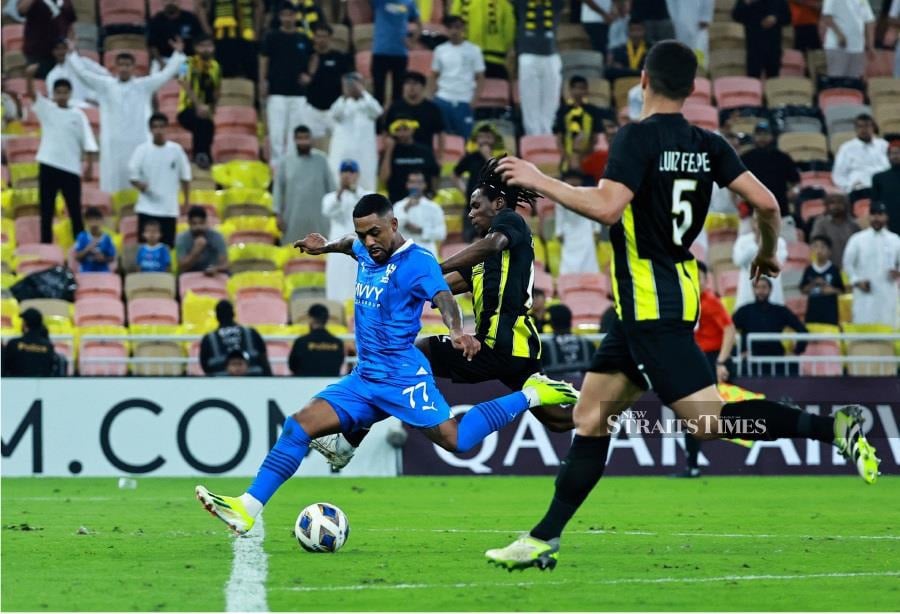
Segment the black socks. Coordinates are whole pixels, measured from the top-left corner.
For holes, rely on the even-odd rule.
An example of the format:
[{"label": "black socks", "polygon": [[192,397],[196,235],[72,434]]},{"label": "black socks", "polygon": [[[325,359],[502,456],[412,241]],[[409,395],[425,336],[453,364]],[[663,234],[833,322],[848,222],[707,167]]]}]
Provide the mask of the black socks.
[{"label": "black socks", "polygon": [[555,493],[546,515],[531,531],[531,536],[546,541],[559,537],[565,526],[603,475],[610,443],[610,436],[588,437],[576,435],[567,457],[563,462],[557,477]]},{"label": "black socks", "polygon": [[744,420],[751,421],[750,428],[741,428],[733,436],[751,440],[774,440],[780,438],[807,438],[832,443],[834,439],[834,418],[824,417],[808,413],[787,405],[764,399],[754,399],[724,404],[720,418],[731,421]]}]

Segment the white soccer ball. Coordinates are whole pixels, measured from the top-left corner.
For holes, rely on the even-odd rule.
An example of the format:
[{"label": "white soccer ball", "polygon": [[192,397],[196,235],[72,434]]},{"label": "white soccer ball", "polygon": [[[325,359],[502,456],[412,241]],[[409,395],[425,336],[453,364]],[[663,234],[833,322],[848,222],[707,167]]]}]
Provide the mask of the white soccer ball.
[{"label": "white soccer ball", "polygon": [[295,523],[294,532],[300,546],[305,550],[311,552],[336,552],[343,546],[349,534],[349,523],[347,517],[341,509],[330,503],[323,502],[311,504],[302,510]]}]

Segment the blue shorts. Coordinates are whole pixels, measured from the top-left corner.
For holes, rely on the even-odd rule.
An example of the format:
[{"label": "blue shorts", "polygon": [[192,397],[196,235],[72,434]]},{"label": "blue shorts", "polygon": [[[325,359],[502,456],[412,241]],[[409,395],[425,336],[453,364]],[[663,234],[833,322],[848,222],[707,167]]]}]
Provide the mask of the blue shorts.
[{"label": "blue shorts", "polygon": [[431,428],[451,419],[451,410],[430,374],[400,382],[385,383],[372,381],[361,377],[355,370],[315,396],[328,402],[337,412],[344,432],[351,432],[367,428],[391,415],[407,424],[417,428]]}]

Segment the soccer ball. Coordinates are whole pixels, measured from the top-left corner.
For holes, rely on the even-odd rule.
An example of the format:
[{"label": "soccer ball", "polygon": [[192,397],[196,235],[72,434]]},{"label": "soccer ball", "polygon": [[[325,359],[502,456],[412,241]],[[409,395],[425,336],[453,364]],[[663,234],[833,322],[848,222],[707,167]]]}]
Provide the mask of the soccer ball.
[{"label": "soccer ball", "polygon": [[303,509],[295,522],[294,533],[301,547],[305,550],[311,552],[336,552],[343,546],[349,534],[349,525],[347,517],[341,509],[330,503],[314,503]]}]

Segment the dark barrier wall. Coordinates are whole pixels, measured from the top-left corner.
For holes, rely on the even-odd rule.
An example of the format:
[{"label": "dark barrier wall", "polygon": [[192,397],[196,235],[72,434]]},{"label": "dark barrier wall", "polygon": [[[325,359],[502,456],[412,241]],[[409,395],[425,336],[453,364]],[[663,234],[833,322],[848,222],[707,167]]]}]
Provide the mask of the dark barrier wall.
[{"label": "dark barrier wall", "polygon": [[[403,473],[409,475],[470,475],[474,474],[529,475],[555,474],[569,447],[572,433],[550,433],[527,413],[500,433],[490,436],[481,446],[460,458],[438,449],[421,434],[411,434],[403,451]],[[738,385],[773,399],[789,401],[810,412],[826,415],[847,404],[860,404],[864,409],[869,440],[878,448],[883,474],[896,474],[900,468],[900,381],[896,378],[753,378],[736,381]],[[726,441],[705,442],[703,446],[701,464],[704,473],[710,475],[756,475],[853,474],[854,470],[829,445],[803,440],[784,440],[773,442],[758,442],[750,448]],[[681,469],[684,463],[683,437],[670,435],[620,433],[612,445],[607,475],[665,475]],[[454,407],[471,405],[509,392],[501,385],[493,382],[477,385],[459,385],[441,381],[440,386],[449,403]],[[633,416],[654,426],[675,416],[651,394],[647,394],[633,409]]]}]

